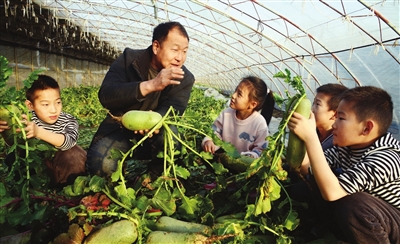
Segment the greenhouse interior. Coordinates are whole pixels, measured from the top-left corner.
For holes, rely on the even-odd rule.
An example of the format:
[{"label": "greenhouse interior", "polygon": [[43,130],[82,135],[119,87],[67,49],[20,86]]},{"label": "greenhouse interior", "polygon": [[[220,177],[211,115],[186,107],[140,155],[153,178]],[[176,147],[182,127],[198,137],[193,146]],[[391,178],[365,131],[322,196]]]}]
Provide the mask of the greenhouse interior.
[{"label": "greenhouse interior", "polygon": [[[400,140],[400,2],[396,0],[358,0],[350,1],[300,0],[284,1],[262,0],[139,0],[4,0],[0,5],[0,54],[6,61],[2,60],[2,74],[7,83],[2,89],[20,94],[30,76],[40,73],[53,77],[60,84],[64,109],[76,117],[81,116],[78,107],[90,108],[95,105],[99,115],[92,111],[78,119],[82,148],[87,149],[97,128],[107,113],[99,103],[97,93],[111,65],[127,48],[145,49],[151,46],[154,28],[161,23],[172,21],[178,22],[186,29],[189,41],[185,66],[194,76],[194,87],[207,97],[200,104],[192,105],[190,100],[185,114],[200,113],[204,115],[190,124],[198,130],[209,128],[236,90],[243,77],[254,76],[262,79],[275,96],[283,99],[274,105],[275,112],[269,127],[269,134],[276,136],[275,132],[283,131],[285,148],[289,131],[281,128],[287,108],[284,102],[299,92],[299,88],[285,78],[300,80],[305,96],[313,101],[318,87],[331,83],[344,85],[348,88],[372,86],[385,90],[391,97],[394,109],[392,122],[388,130],[396,140]],[[196,150],[175,155],[185,161],[197,159],[193,164],[168,168],[166,162],[164,176],[153,181],[136,172],[138,168],[133,161],[126,160],[132,177],[112,175],[110,182],[87,176],[49,196],[46,180],[39,181],[39,169],[30,176],[33,161],[43,166],[42,156],[35,156],[40,149],[27,149],[27,145],[19,147],[10,146],[2,142],[0,146],[1,171],[0,200],[0,243],[97,243],[108,232],[107,243],[339,243],[332,233],[316,234],[315,223],[309,231],[300,228],[305,221],[300,218],[301,202],[281,199],[289,193],[290,182],[276,170],[273,176],[260,165],[255,172],[228,173],[214,165],[213,173],[206,177],[210,170],[202,153]],[[189,224],[197,224],[210,228],[207,233],[197,237],[201,231],[185,232],[190,241],[179,242],[181,236],[168,236],[176,233],[169,229],[157,229],[161,217],[174,217],[167,226],[174,221],[187,221],[183,225],[190,229]],[[10,152],[14,152],[19,148],[26,150],[19,164],[25,171],[15,179],[18,169],[7,170],[6,159]],[[110,204],[89,211],[83,201],[102,195]],[[191,135],[185,126],[185,140],[200,143],[204,134]],[[219,228],[214,228],[217,218],[228,213],[231,221],[218,223]],[[230,209],[216,200],[221,198],[237,204]],[[400,164],[397,162],[397,188],[400,181]],[[250,201],[252,189],[258,189],[254,201]],[[156,235],[158,231],[164,231],[164,239],[157,239]],[[196,112],[191,110],[201,105],[208,106]],[[278,149],[279,143],[269,141],[269,145]],[[393,201],[400,202],[399,190]],[[277,198],[271,198],[273,194],[278,187]],[[214,96],[215,104],[211,102],[210,93]],[[11,100],[21,99],[16,94]],[[191,121],[175,119],[180,123]],[[263,188],[271,190],[261,194]],[[101,205],[100,197],[95,202]],[[238,217],[237,212],[246,214]]]}]

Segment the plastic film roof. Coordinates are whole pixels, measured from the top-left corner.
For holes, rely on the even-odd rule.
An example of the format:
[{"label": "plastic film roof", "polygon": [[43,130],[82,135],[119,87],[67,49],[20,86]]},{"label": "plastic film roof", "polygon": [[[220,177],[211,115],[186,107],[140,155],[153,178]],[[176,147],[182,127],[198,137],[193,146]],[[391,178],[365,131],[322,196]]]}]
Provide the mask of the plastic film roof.
[{"label": "plastic film roof", "polygon": [[232,1],[209,1],[169,0],[159,1],[107,0],[31,0],[36,4],[51,11],[55,18],[65,19],[81,27],[83,31],[95,35],[98,40],[108,43],[121,52],[125,47],[138,48],[147,48],[151,43],[153,28],[161,22],[170,21],[179,21],[185,26],[190,38],[188,58],[185,64],[196,77],[196,83],[213,87],[230,93],[236,86],[242,77],[250,74],[260,76],[272,90],[283,96],[288,85],[281,80],[273,77],[278,71],[289,70],[293,76],[298,75],[302,77],[309,96],[313,98],[316,87],[326,83],[341,83],[349,87],[364,85],[373,85],[386,89],[392,96],[395,106],[394,122],[392,129],[395,134],[399,134],[400,106],[400,53],[399,42],[400,4],[398,0],[376,1],[317,1],[311,0],[275,1],[277,0],[251,1],[238,0]]}]

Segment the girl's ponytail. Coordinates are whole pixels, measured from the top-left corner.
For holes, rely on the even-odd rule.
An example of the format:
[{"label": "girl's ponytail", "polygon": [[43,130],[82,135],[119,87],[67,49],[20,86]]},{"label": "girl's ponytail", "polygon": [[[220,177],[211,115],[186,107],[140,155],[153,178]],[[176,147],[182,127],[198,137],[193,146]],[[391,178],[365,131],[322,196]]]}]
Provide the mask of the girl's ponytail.
[{"label": "girl's ponytail", "polygon": [[266,98],[264,102],[262,107],[261,114],[265,119],[267,123],[268,126],[270,122],[273,114],[273,113],[275,102],[273,94],[273,92],[268,89],[268,93],[266,94]]}]

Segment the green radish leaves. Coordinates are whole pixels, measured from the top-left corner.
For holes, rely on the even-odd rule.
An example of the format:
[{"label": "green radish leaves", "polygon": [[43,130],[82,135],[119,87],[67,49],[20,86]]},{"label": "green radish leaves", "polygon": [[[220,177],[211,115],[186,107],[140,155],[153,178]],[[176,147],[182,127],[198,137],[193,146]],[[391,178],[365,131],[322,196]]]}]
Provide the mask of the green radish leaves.
[{"label": "green radish leaves", "polygon": [[[232,173],[220,163],[214,161],[213,154],[202,152],[200,144],[204,136],[213,136],[211,124],[225,106],[226,102],[204,98],[202,89],[193,89],[188,107],[184,115],[176,116],[172,110],[163,117],[161,123],[166,132],[165,143],[166,149],[158,155],[165,159],[164,173],[156,178],[143,170],[148,162],[135,162],[129,156],[148,138],[146,134],[142,140],[133,142],[132,148],[126,152],[115,151],[111,154],[119,160],[117,169],[110,177],[88,176],[78,177],[74,184],[66,186],[54,201],[47,199],[49,206],[61,204],[63,212],[68,214],[67,224],[85,222],[85,226],[95,227],[95,223],[109,223],[122,219],[127,219],[138,224],[138,243],[144,243],[158,217],[167,215],[178,219],[205,224],[212,227],[214,240],[218,243],[218,237],[229,238],[220,243],[242,243],[247,240],[268,240],[279,243],[290,243],[289,233],[299,225],[299,219],[285,188],[290,184],[287,178],[287,173],[282,167],[285,150],[286,117],[282,118],[278,131],[268,137],[268,145],[259,158],[254,160],[244,173]],[[80,134],[91,139],[88,127],[96,128],[107,112],[102,109],[97,97],[98,87],[84,87],[72,88],[63,89],[62,96],[66,97],[64,106],[67,112],[75,115],[83,127]],[[95,193],[104,194],[112,201],[107,210],[89,210],[79,203],[83,197]],[[232,159],[241,156],[232,145],[213,138],[226,152]],[[46,221],[47,211],[55,209],[26,207],[17,211],[16,216],[20,213],[26,213],[37,210],[42,216],[42,221]],[[274,76],[285,78],[290,86],[298,84],[298,78],[291,78],[289,71]],[[0,197],[7,200],[8,204],[13,204],[8,184],[3,192],[0,183]],[[227,220],[223,223],[218,223],[214,220],[223,215],[239,213],[246,213]],[[44,164],[42,160],[33,158],[34,154],[29,152],[30,165]],[[123,168],[124,163],[133,168],[141,172],[133,175]],[[16,217],[14,224],[18,225],[31,221]],[[168,130],[169,126],[175,126],[179,132],[179,137]],[[8,222],[8,213],[0,213],[0,221]],[[28,191],[19,190],[32,198],[33,190],[32,184]],[[285,99],[278,97],[275,101],[288,104],[291,97]],[[174,145],[173,141],[181,141],[182,149],[178,150]],[[296,96],[301,96],[301,89],[296,89]],[[90,227],[85,227],[85,234],[90,233]],[[22,161],[17,168],[25,167]],[[24,202],[19,199],[14,199],[18,203]],[[180,164],[176,163],[179,158]]]},{"label": "green radish leaves", "polygon": [[304,88],[302,80],[300,76],[296,76],[292,78],[291,75],[290,71],[287,69],[285,69],[285,72],[280,71],[273,76],[275,78],[280,78],[284,79],[284,82],[290,85],[293,89],[297,91],[301,94],[305,94],[306,93]]}]

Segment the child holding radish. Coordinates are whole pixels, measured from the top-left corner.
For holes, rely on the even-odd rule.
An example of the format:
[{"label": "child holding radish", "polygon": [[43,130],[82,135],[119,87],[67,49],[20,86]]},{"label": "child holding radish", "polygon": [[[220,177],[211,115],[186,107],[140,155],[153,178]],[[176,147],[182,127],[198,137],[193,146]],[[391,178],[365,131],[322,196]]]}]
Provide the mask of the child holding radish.
[{"label": "child holding radish", "polygon": [[[335,120],[335,115],[340,99],[341,94],[348,89],[346,86],[334,83],[330,83],[319,86],[316,90],[316,94],[312,104],[311,110],[314,114],[317,134],[323,150],[333,147],[333,136],[332,132],[333,130],[332,126]],[[308,176],[309,161],[307,153],[306,153],[300,168],[290,168],[290,162],[288,162],[282,167],[288,171],[291,182],[290,190],[289,190],[291,198],[297,201],[306,203],[310,206],[314,203],[310,201],[311,195],[309,185],[310,184],[303,179]],[[324,230],[318,222],[312,221],[303,221],[301,228],[305,228],[306,232],[311,232],[310,238],[313,237],[318,237],[322,235]],[[298,212],[302,220],[316,220],[315,212],[312,206],[307,208],[307,209],[300,208]],[[300,172],[302,176],[298,176]]]},{"label": "child holding radish", "polygon": [[26,92],[26,105],[32,114],[31,119],[26,115],[22,115],[23,123],[26,125],[25,130],[27,138],[36,138],[44,141],[54,146],[57,150],[52,158],[45,159],[46,165],[48,169],[52,183],[62,185],[67,183],[72,184],[77,176],[85,174],[86,151],[76,144],[78,137],[78,121],[71,115],[62,111],[62,103],[60,95],[60,88],[58,84],[52,77],[45,75],[40,75]]},{"label": "child holding radish", "polygon": [[323,151],[317,132],[314,114],[308,119],[295,112],[288,123],[289,128],[304,141],[310,161],[310,180],[314,190],[320,197],[314,197],[317,210],[321,216],[338,239],[353,243],[400,243],[400,142],[394,138],[388,130],[393,118],[393,105],[390,95],[385,91],[379,88],[370,86],[351,88],[343,93],[335,115],[335,121],[333,125],[333,147]]},{"label": "child holding radish", "polygon": [[[272,93],[268,88],[265,82],[259,77],[249,76],[242,79],[231,98],[230,107],[223,110],[213,124],[212,127],[216,135],[223,141],[232,143],[241,154],[254,158],[258,158],[263,150],[267,147],[267,143],[266,139],[269,133],[268,128],[268,124],[271,119],[275,101]],[[202,143],[203,150],[214,154],[220,147],[215,144],[211,138],[205,137]],[[262,109],[261,114],[259,111]]]},{"label": "child holding radish", "polygon": [[[340,95],[349,88],[341,84],[329,83],[320,86],[316,89],[316,93],[311,109],[314,114],[316,125],[316,129],[321,146],[325,150],[333,146],[333,141],[332,126],[335,120],[335,113],[340,101]],[[307,154],[306,154],[300,170],[300,174],[307,175],[308,173],[309,162]]]}]

